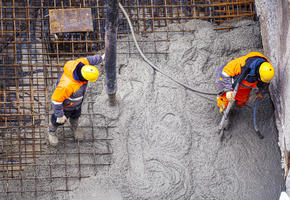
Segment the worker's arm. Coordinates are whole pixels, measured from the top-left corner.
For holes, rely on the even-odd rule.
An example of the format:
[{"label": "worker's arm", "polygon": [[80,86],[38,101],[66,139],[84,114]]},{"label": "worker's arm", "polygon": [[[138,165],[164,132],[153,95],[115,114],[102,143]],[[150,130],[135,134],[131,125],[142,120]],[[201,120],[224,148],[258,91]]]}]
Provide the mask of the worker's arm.
[{"label": "worker's arm", "polygon": [[242,57],[239,58],[237,58],[231,61],[227,64],[225,66],[222,71],[221,76],[223,87],[225,92],[234,90],[233,89],[233,85],[234,81],[233,78],[237,75],[241,74],[242,72],[242,65],[243,67],[245,63],[243,62]]},{"label": "worker's arm", "polygon": [[222,71],[221,78],[223,88],[224,92],[231,91],[233,90],[233,86],[232,88],[233,82],[233,77],[227,74],[226,72]]},{"label": "worker's arm", "polygon": [[57,118],[64,116],[63,107],[63,102],[58,102],[51,100],[54,113]]},{"label": "worker's arm", "polygon": [[53,107],[54,113],[57,118],[60,118],[64,116],[63,105],[64,100],[70,97],[73,92],[73,90],[68,88],[63,87],[58,85],[55,90],[51,98],[51,100]]},{"label": "worker's arm", "polygon": [[[239,83],[240,81],[244,79],[245,76],[248,72],[247,68],[244,67],[245,66],[245,62],[242,56],[231,61],[226,65],[225,66],[222,71],[221,76],[222,83],[223,89],[226,94],[226,98],[231,102],[232,102],[236,99],[233,96],[233,87],[235,87],[234,85]],[[242,69],[243,66],[244,68]]]},{"label": "worker's arm", "polygon": [[96,65],[102,62],[105,57],[104,54],[102,56],[98,55],[90,56],[85,58],[88,60],[88,61],[90,65]]}]

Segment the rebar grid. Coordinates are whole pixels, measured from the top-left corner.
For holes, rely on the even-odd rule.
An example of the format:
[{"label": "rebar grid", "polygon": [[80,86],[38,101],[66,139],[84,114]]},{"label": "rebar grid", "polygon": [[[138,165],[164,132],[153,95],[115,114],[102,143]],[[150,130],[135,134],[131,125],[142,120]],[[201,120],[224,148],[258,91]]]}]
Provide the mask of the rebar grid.
[{"label": "rebar grid", "polygon": [[[63,64],[71,59],[93,55],[104,48],[105,23],[105,9],[103,1],[93,0],[0,0],[0,131],[0,199],[52,199],[56,193],[63,193],[64,197],[72,189],[74,181],[94,175],[102,168],[111,164],[111,139],[108,131],[115,126],[110,125],[110,121],[92,111],[94,96],[100,94],[99,90],[89,86],[85,101],[86,109],[82,114],[88,121],[88,125],[80,127],[86,134],[86,140],[78,145],[69,133],[69,125],[63,127],[59,145],[55,148],[48,147],[45,143],[45,133],[51,112],[50,97],[57,78],[61,73]],[[152,42],[154,48],[143,53],[148,55],[167,54],[166,50],[157,50],[156,46],[161,43],[170,41],[170,32],[178,32],[167,28],[169,24],[185,22],[192,19],[203,19],[215,24],[217,29],[231,29],[231,18],[251,17],[255,16],[254,0],[128,0],[120,0],[129,14],[137,34],[144,37],[150,33],[157,35]],[[78,32],[50,34],[48,9],[64,9],[67,8],[92,8],[94,32]],[[121,56],[138,54],[129,35],[129,26],[124,16],[120,11],[119,16],[118,39],[124,38],[118,42],[126,43],[128,47],[125,51],[116,52]],[[157,34],[167,34],[166,39],[159,39]],[[147,42],[140,37],[138,42]],[[97,84],[102,85],[102,78]],[[184,32],[193,30],[183,29]],[[106,123],[97,123],[99,120]]]}]

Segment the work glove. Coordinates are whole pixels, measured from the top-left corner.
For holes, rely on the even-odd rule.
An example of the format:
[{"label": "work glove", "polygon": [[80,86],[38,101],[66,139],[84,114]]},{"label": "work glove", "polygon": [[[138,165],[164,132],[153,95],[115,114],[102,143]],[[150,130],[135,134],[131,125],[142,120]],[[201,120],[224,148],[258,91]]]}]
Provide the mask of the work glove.
[{"label": "work glove", "polygon": [[230,102],[234,102],[235,100],[233,97],[233,91],[230,91],[226,92],[226,97]]},{"label": "work glove", "polygon": [[257,99],[261,100],[263,96],[260,92],[257,92],[255,98],[255,99],[259,98]]},{"label": "work glove", "polygon": [[65,115],[56,119],[56,122],[60,124],[64,124],[67,120],[66,116]]},{"label": "work glove", "polygon": [[222,114],[223,114],[224,109],[225,111],[225,106],[223,105],[222,104],[219,110],[219,113]]}]

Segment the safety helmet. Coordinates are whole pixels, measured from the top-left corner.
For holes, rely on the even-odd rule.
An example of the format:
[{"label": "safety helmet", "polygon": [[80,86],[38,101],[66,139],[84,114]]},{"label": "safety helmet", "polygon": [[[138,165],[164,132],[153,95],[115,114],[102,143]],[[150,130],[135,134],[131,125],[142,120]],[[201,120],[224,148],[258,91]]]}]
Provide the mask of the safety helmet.
[{"label": "safety helmet", "polygon": [[94,82],[96,81],[99,75],[99,71],[98,70],[95,66],[89,65],[84,65],[81,70],[81,73],[84,79],[88,80],[86,81]]},{"label": "safety helmet", "polygon": [[272,80],[275,74],[275,72],[273,66],[268,62],[264,62],[260,65],[259,72],[260,78],[262,82],[268,82]]}]

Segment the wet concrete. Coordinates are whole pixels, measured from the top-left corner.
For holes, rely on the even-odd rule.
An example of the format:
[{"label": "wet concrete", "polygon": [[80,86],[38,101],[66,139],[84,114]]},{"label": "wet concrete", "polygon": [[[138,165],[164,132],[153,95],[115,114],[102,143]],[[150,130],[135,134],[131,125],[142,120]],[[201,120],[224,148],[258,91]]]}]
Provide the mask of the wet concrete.
[{"label": "wet concrete", "polygon": [[[98,199],[113,200],[174,200],[271,200],[278,199],[283,186],[283,173],[280,162],[281,157],[278,145],[277,132],[274,121],[274,108],[268,95],[259,104],[257,115],[259,128],[265,137],[262,141],[255,134],[252,121],[253,111],[253,98],[249,100],[248,105],[241,109],[235,108],[231,115],[231,126],[225,134],[225,141],[220,143],[218,135],[218,125],[221,119],[216,104],[216,97],[197,94],[185,89],[154,70],[142,60],[138,54],[126,55],[120,54],[117,59],[118,82],[117,105],[110,108],[106,91],[104,77],[89,86],[82,109],[82,113],[93,113],[96,118],[87,119],[82,115],[79,124],[84,127],[97,126],[111,126],[108,133],[101,129],[94,129],[93,134],[89,129],[84,129],[86,137],[102,138],[108,135],[113,139],[111,143],[114,152],[111,157],[101,158],[100,163],[108,162],[112,163],[110,167],[105,167],[82,166],[81,174],[91,177],[84,179],[56,179],[39,181],[38,186],[44,190],[49,192],[37,194],[38,199],[70,199],[77,200],[81,199],[94,200]],[[248,53],[252,51],[262,51],[262,47],[259,24],[251,21],[242,21],[234,24],[234,28],[230,31],[215,31],[211,24],[203,21],[194,20],[184,24],[169,25],[168,30],[192,29],[192,32],[169,33],[170,42],[164,42],[156,47],[160,51],[169,53],[152,55],[148,58],[168,74],[178,80],[196,89],[215,93],[215,72],[217,68],[234,58]],[[45,166],[55,167],[53,163],[62,163],[65,158],[68,163],[78,163],[78,156],[69,155],[52,156],[42,157],[37,161]],[[51,168],[47,167],[36,166],[23,172],[23,176],[32,177],[49,177]],[[100,142],[91,144],[87,143],[80,143],[80,152],[105,152],[106,146]],[[63,176],[64,170],[67,175],[80,175],[77,167],[69,167],[65,169],[60,167],[53,170],[53,177]],[[77,144],[71,138],[65,146],[67,152],[75,152]],[[162,40],[167,38],[167,33],[159,33],[141,39],[151,41],[157,37]],[[153,42],[144,42],[140,44],[144,51],[150,52],[155,48]],[[119,42],[117,52],[128,52],[129,48],[126,42]],[[87,163],[99,162],[92,156],[81,155],[82,162]],[[55,155],[64,149],[62,142],[58,147],[49,149]],[[31,178],[31,182],[25,183],[25,187],[33,191],[36,182]],[[29,199],[34,198],[35,193],[24,193],[20,198]],[[55,192],[54,189],[64,189],[67,184],[72,191],[68,192]],[[20,182],[13,186],[17,188],[22,187]],[[63,134],[70,134],[67,128]]]},{"label": "wet concrete", "polygon": [[[124,56],[119,55],[117,63],[118,67],[118,91],[117,95],[118,105],[109,108],[105,88],[101,95],[95,97],[93,112],[105,116],[111,125],[117,126],[110,132],[114,139],[112,143],[114,164],[105,172],[108,188],[101,191],[115,191],[117,195],[109,199],[167,199],[230,200],[234,199],[245,200],[269,200],[278,199],[283,185],[283,174],[280,163],[280,153],[277,143],[277,132],[274,121],[274,108],[268,95],[259,104],[257,117],[259,127],[266,138],[260,140],[255,134],[252,121],[253,111],[253,99],[249,100],[248,105],[241,109],[235,108],[231,116],[231,126],[225,134],[226,138],[224,142],[220,143],[218,137],[218,124],[221,118],[216,107],[215,96],[203,97],[185,89],[152,69],[137,55]],[[187,26],[196,31],[179,33],[170,33],[171,42],[158,45],[158,49],[167,51],[168,55],[153,55],[149,58],[171,76],[197,89],[210,92],[215,92],[215,72],[218,67],[234,58],[252,51],[262,52],[261,38],[258,24],[251,21],[242,21],[235,24],[234,30],[221,32],[215,31],[213,26],[206,22],[196,20],[180,25],[171,25],[169,29],[182,29]],[[94,199],[96,191],[92,184],[99,188],[100,183],[97,177],[93,177],[81,182],[79,188],[70,193],[73,200],[88,186],[90,189],[86,190],[86,199]],[[153,44],[144,42],[140,44],[144,51],[153,49]],[[118,46],[118,52],[128,50],[127,44],[121,42]],[[161,33],[154,36],[160,39],[165,38],[166,34]],[[153,35],[149,35],[145,40],[150,41]]]}]

